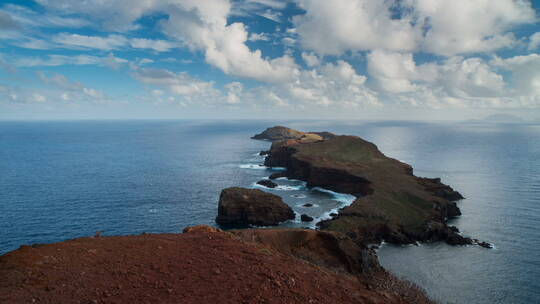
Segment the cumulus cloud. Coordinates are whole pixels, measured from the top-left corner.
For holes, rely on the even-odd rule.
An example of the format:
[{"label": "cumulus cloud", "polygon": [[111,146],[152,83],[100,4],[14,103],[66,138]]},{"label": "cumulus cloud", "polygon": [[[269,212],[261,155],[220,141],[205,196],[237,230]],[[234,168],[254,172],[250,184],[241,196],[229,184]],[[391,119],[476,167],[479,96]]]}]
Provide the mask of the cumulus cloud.
[{"label": "cumulus cloud", "polygon": [[287,83],[278,84],[268,87],[261,87],[250,90],[243,95],[244,99],[255,103],[262,103],[266,105],[285,106],[295,105],[302,108],[323,107],[334,107],[344,109],[362,108],[370,106],[380,107],[381,103],[377,96],[377,93],[368,88],[365,84],[367,78],[363,75],[359,75],[353,67],[347,62],[341,60],[334,63],[328,63],[318,68],[310,70],[304,70],[296,76],[295,81]]},{"label": "cumulus cloud", "polygon": [[312,53],[302,52],[301,56],[305,63],[310,67],[314,67],[319,65],[320,64],[320,60],[317,55],[316,55]]},{"label": "cumulus cloud", "polygon": [[241,97],[243,90],[243,85],[239,82],[233,82],[226,85],[225,84],[225,88],[228,90],[226,100],[228,104],[237,104],[241,103]]},{"label": "cumulus cloud", "polygon": [[523,103],[524,106],[540,106],[540,54],[529,54],[529,55],[509,57],[505,59],[497,57],[492,62],[493,65],[499,67],[512,73],[512,78],[515,85],[513,89],[513,94],[518,97],[519,101]]},{"label": "cumulus cloud", "polygon": [[[395,0],[381,1],[359,0],[294,0],[302,10],[285,10],[293,5],[288,1],[266,0],[85,0],[35,0],[45,9],[43,14],[15,5],[0,6],[0,38],[14,46],[43,50],[56,49],[64,54],[33,57],[11,56],[10,64],[17,67],[49,67],[63,65],[95,65],[118,69],[123,67],[148,88],[150,98],[165,102],[238,105],[318,107],[347,109],[400,104],[416,107],[540,107],[540,66],[537,54],[510,57],[499,50],[520,45],[519,52],[534,52],[540,45],[540,32],[523,38],[520,31],[512,32],[516,27],[537,22],[535,12],[528,0]],[[33,92],[49,101],[55,99],[68,100],[77,97],[99,98],[99,92],[57,74],[44,74],[39,77],[46,84],[64,92],[56,97],[46,92]],[[165,62],[196,63],[199,55],[211,66],[226,74],[223,88],[206,79],[199,79],[186,72],[149,68],[148,64],[153,63],[157,66]],[[5,98],[36,102],[42,98],[12,90],[9,96],[5,87],[0,90]],[[152,51],[153,55],[134,55],[130,61],[115,56],[112,52],[142,50]],[[165,35],[133,37],[146,31],[131,31],[144,28]],[[174,53],[179,47],[196,55],[182,58]],[[86,53],[95,50],[104,51],[108,56],[91,56]],[[40,31],[36,28],[62,26],[62,30]],[[267,22],[259,17],[285,23],[288,28]],[[17,26],[25,36],[13,37]],[[271,25],[275,30],[259,27],[259,23]],[[92,30],[81,32],[74,30],[85,26]],[[240,78],[257,80],[246,85]],[[172,52],[161,58],[159,52]],[[272,41],[272,43],[250,43],[256,41]],[[290,16],[290,11],[301,12],[295,16]],[[180,67],[172,64],[169,70]],[[195,65],[184,68],[201,68]]]},{"label": "cumulus cloud", "polygon": [[251,51],[246,44],[248,37],[247,29],[243,23],[237,23],[227,24],[227,17],[230,11],[230,5],[228,1],[221,0],[210,3],[205,2],[185,1],[178,6],[182,9],[176,9],[169,12],[171,17],[162,24],[166,34],[183,41],[193,49],[204,50],[207,62],[221,69],[224,73],[271,82],[281,82],[290,80],[296,69],[296,65],[293,58],[287,55],[273,59],[264,59],[260,50]]},{"label": "cumulus cloud", "polygon": [[534,50],[540,47],[540,32],[538,32],[530,36],[529,41],[528,50]]},{"label": "cumulus cloud", "polygon": [[393,19],[390,9],[392,1],[350,0],[321,1],[315,0],[298,0],[299,5],[306,10],[305,14],[295,18],[295,23],[302,45],[306,48],[313,50],[322,55],[339,55],[349,50],[360,50],[383,49],[403,51],[410,51],[416,48],[419,36],[411,24],[409,18]]},{"label": "cumulus cloud", "polygon": [[86,97],[93,99],[100,100],[105,98],[105,94],[101,91],[91,88],[86,87],[82,83],[69,80],[66,76],[56,73],[50,76],[43,72],[39,71],[37,74],[39,78],[43,83],[71,92],[71,93],[64,92],[61,96],[62,100],[68,101],[74,99],[69,97],[72,96],[77,95],[79,100],[82,94]]},{"label": "cumulus cloud", "polygon": [[42,71],[38,71],[37,74],[39,78],[43,83],[56,86],[63,89],[76,91],[77,90],[81,90],[85,87],[81,84],[82,83],[69,81],[68,78],[61,74],[56,73],[49,77]]},{"label": "cumulus cloud", "polygon": [[371,52],[368,56],[368,66],[369,74],[375,78],[379,86],[387,92],[400,93],[413,91],[417,89],[413,81],[418,79],[420,74],[411,53],[404,54],[395,52],[390,52],[382,50],[378,50]]},{"label": "cumulus cloud", "polygon": [[[290,80],[290,75],[295,73],[296,66],[293,58],[287,56],[271,59],[264,58],[260,50],[251,51],[246,44],[249,36],[244,23],[236,23],[228,24],[227,18],[231,11],[231,3],[227,0],[204,1],[186,0],[180,1],[166,0],[162,1],[150,0],[113,0],[105,2],[96,0],[85,1],[59,0],[38,0],[39,3],[49,9],[88,15],[102,23],[107,28],[119,31],[132,29],[137,27],[136,22],[140,17],[160,12],[170,16],[161,21],[161,27],[165,34],[185,44],[193,50],[204,50],[206,61],[210,64],[217,67],[228,74],[260,80],[274,82]],[[121,37],[114,35],[100,39],[87,38],[78,36],[71,37],[74,44],[80,46],[98,45],[105,49],[113,49],[122,43]],[[258,5],[278,5],[271,1],[254,1]],[[70,43],[65,38],[62,42]]]},{"label": "cumulus cloud", "polygon": [[321,1],[313,0],[298,0],[299,4],[306,10],[305,14],[296,18],[295,23],[303,45],[323,55],[338,55],[350,50],[370,50],[379,49],[406,52],[421,50],[447,56],[460,54],[491,51],[511,46],[517,41],[509,30],[518,25],[536,22],[535,12],[528,0],[501,0],[497,1],[477,0],[457,0],[453,1],[433,0],[380,1],[354,0]]},{"label": "cumulus cloud", "polygon": [[24,88],[12,85],[0,85],[0,103],[4,102],[15,104],[43,104],[48,106],[55,105],[61,105],[67,102],[72,104],[77,103],[84,103],[101,104],[112,100],[102,91],[88,87],[79,82],[73,81],[69,79],[65,76],[57,73],[49,74],[40,71],[36,73],[39,80],[47,86],[44,88],[33,88],[26,86]]},{"label": "cumulus cloud", "polygon": [[438,92],[444,96],[466,100],[470,98],[487,97],[497,97],[503,95],[505,84],[503,77],[494,71],[490,65],[480,58],[473,58],[453,57],[439,64],[429,63],[417,65],[411,53],[397,53],[378,50],[371,52],[368,57],[368,69],[370,73],[384,91],[398,94],[402,93],[419,92],[426,96],[426,91]]},{"label": "cumulus cloud", "polygon": [[249,36],[248,40],[251,41],[269,41],[270,39],[269,35],[266,33],[251,33]]},{"label": "cumulus cloud", "polygon": [[189,96],[203,96],[208,97],[221,95],[214,87],[214,82],[205,82],[194,78],[185,72],[177,73],[164,69],[142,68],[137,68],[133,74],[136,79],[144,83],[158,86],[166,88],[171,94]]},{"label": "cumulus cloud", "polygon": [[471,97],[475,98],[482,97],[496,97],[503,96],[506,84],[502,76],[494,71],[490,65],[480,58],[470,58],[466,59],[458,57],[456,58],[451,58],[438,67],[439,71],[438,83],[444,86],[449,95],[453,97],[464,98]]},{"label": "cumulus cloud", "polygon": [[437,0],[406,0],[419,22],[417,26],[425,29],[422,45],[423,49],[432,53],[451,56],[457,54],[491,51],[511,46],[516,42],[514,35],[508,31],[515,26],[522,24],[533,23],[536,19],[535,12],[528,0],[499,0],[495,1],[479,0],[455,0],[451,1]]}]

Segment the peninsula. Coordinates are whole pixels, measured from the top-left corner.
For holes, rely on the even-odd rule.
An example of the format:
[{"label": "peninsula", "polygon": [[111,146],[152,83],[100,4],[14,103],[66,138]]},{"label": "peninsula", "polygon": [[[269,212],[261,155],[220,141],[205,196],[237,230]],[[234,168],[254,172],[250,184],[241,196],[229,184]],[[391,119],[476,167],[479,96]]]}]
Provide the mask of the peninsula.
[{"label": "peninsula", "polygon": [[306,181],[308,187],[320,187],[338,192],[352,194],[357,197],[353,204],[340,210],[337,216],[318,224],[321,229],[343,233],[360,244],[367,245],[384,241],[397,244],[408,244],[418,242],[427,242],[444,241],[452,245],[477,244],[486,247],[491,246],[487,243],[461,236],[457,228],[446,224],[448,219],[462,214],[455,201],[463,199],[462,195],[447,185],[443,184],[439,178],[424,178],[415,176],[410,165],[386,156],[372,143],[355,136],[340,136],[327,132],[318,133],[312,132],[306,133],[280,126],[276,126],[268,129],[252,138],[273,141],[270,150],[266,152],[265,165],[271,167],[284,167],[288,169],[270,177],[285,177]]}]

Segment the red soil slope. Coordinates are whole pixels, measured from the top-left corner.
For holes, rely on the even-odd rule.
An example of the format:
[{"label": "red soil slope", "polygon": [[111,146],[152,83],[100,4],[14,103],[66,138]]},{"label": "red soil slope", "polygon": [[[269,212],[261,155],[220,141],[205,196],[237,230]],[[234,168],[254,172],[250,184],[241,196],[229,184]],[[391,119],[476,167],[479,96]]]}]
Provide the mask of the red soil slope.
[{"label": "red soil slope", "polygon": [[197,230],[191,233],[89,238],[84,238],[43,246],[24,246],[15,251],[0,257],[0,303],[303,303],[384,303],[429,302],[422,294],[413,289],[412,297],[406,295],[409,289],[399,290],[385,279],[381,279],[389,288],[376,283],[376,278],[369,284],[361,278],[333,271],[276,251],[261,244],[243,240],[231,233]]}]

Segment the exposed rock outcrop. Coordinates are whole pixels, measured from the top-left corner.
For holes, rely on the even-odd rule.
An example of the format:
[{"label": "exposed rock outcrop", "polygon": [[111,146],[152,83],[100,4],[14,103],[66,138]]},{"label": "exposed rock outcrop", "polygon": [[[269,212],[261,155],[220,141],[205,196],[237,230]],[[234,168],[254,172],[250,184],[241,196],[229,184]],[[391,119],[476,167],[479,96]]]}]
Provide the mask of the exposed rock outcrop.
[{"label": "exposed rock outcrop", "polygon": [[278,185],[274,182],[273,181],[264,179],[257,182],[258,185],[261,185],[268,188],[276,188]]},{"label": "exposed rock outcrop", "polygon": [[218,228],[206,225],[198,225],[196,226],[185,227],[187,228],[183,229],[183,233],[210,233],[223,232],[223,230],[219,229]]},{"label": "exposed rock outcrop", "polygon": [[292,129],[282,126],[275,126],[267,129],[261,133],[253,136],[252,139],[265,140],[273,141],[290,140],[299,140],[305,142],[309,142],[318,141],[335,137],[334,133],[326,132],[303,132]]},{"label": "exposed rock outcrop", "polygon": [[357,274],[375,272],[381,270],[379,263],[375,254],[372,250],[360,246],[347,237],[335,232],[300,229],[246,229],[231,232],[245,240],[260,243],[265,245],[284,254],[291,255],[322,267],[328,268],[345,273]]},{"label": "exposed rock outcrop", "polygon": [[283,174],[287,177],[306,181],[308,187],[321,187],[338,192],[352,194],[358,197],[353,204],[339,211],[339,215],[319,224],[320,228],[344,233],[362,244],[377,243],[383,240],[394,243],[403,244],[418,242],[446,241],[450,244],[472,244],[473,240],[460,236],[457,230],[445,225],[448,218],[462,215],[455,201],[464,198],[449,186],[442,183],[440,179],[421,178],[414,176],[412,166],[386,156],[372,143],[355,136],[334,136],[324,140],[307,142],[300,139],[289,139],[273,142],[269,153],[265,160],[265,165],[271,167],[284,167],[288,169]]},{"label": "exposed rock outcrop", "polygon": [[250,189],[234,187],[225,189],[221,192],[218,209],[218,215],[215,221],[220,225],[230,227],[267,226],[276,225],[287,220],[296,218],[294,212],[287,204],[285,204],[279,196],[256,189]]},{"label": "exposed rock outcrop", "polygon": [[304,222],[311,222],[315,219],[314,218],[308,215],[304,214],[302,214],[301,217],[301,221]]},{"label": "exposed rock outcrop", "polygon": [[304,136],[305,133],[285,127],[281,126],[276,126],[267,129],[261,133],[253,136],[252,139],[264,140],[268,140],[272,141],[276,140],[295,139],[299,139]]},{"label": "exposed rock outcrop", "polygon": [[287,177],[287,173],[285,172],[276,172],[272,174],[269,177],[269,179],[273,180],[278,178]]}]

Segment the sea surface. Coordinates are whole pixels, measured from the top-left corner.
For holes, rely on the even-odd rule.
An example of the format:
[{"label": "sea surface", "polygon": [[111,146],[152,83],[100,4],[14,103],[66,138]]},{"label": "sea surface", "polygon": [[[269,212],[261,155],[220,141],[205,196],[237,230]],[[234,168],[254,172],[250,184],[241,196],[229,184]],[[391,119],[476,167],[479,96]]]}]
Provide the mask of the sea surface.
[{"label": "sea surface", "polygon": [[[443,303],[540,303],[540,124],[505,124],[474,122],[448,123],[348,121],[162,121],[0,122],[0,254],[16,249],[23,244],[46,243],[93,235],[99,230],[104,235],[116,235],[165,232],[180,232],[184,227],[197,224],[214,225],[220,189],[232,186],[259,187],[254,183],[276,171],[262,166],[263,159],[258,152],[269,148],[270,142],[251,140],[250,136],[278,123],[306,131],[331,131],[336,133],[358,135],[376,144],[387,155],[411,164],[418,176],[439,177],[467,197],[459,203],[463,216],[451,222],[466,235],[493,243],[496,248],[490,250],[475,246],[453,247],[442,243],[400,247],[384,244],[378,251],[381,263],[389,270],[424,287],[431,297]],[[278,188],[270,191],[280,195],[299,214],[306,213],[320,220],[336,209],[352,202],[350,196],[318,189],[306,189],[304,182],[280,179]],[[314,223],[308,224],[295,220],[283,224],[290,227],[313,227]],[[310,202],[314,207],[303,207]]]}]

